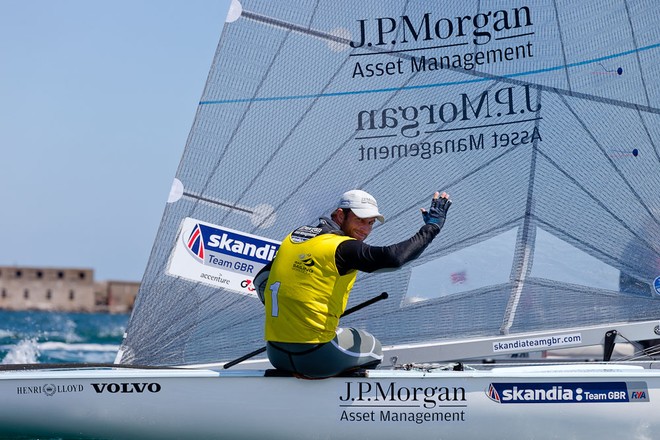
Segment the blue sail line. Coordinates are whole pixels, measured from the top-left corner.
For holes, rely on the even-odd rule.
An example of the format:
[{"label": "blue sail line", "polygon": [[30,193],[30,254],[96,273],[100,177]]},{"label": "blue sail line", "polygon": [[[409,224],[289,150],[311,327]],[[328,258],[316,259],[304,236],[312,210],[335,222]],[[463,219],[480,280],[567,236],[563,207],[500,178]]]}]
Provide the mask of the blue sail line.
[{"label": "blue sail line", "polygon": [[406,90],[433,88],[490,81],[499,78],[512,78],[543,73],[569,68],[598,63],[604,61],[654,49],[660,48],[660,43],[654,44],[614,54],[583,61],[577,62],[540,69],[508,74],[496,77],[484,77],[475,79],[420,85],[363,90],[315,94],[246,98],[219,100],[200,101],[198,105],[216,105],[255,102],[280,101],[306,99],[314,99],[318,98],[377,93],[385,93]]}]

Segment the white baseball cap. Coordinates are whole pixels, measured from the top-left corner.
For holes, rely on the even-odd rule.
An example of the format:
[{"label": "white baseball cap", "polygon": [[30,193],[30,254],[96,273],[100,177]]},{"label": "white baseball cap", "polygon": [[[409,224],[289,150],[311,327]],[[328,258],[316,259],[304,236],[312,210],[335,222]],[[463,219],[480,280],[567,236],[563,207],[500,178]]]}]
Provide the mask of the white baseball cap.
[{"label": "white baseball cap", "polygon": [[377,218],[382,223],[384,222],[384,218],[380,213],[375,198],[365,191],[359,190],[351,190],[344,193],[340,199],[338,207],[350,209],[358,218]]}]

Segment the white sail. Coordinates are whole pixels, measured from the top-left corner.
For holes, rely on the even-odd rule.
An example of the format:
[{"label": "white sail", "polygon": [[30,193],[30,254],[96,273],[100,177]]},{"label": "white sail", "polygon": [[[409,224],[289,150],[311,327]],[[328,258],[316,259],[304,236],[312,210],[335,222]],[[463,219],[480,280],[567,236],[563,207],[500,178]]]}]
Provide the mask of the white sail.
[{"label": "white sail", "polygon": [[[245,0],[239,16],[225,26],[176,177],[173,195],[167,205],[120,356],[121,363],[171,365],[228,361],[263,345],[263,307],[252,291],[251,278],[268,259],[246,254],[248,245],[271,250],[292,229],[330,211],[339,195],[349,188],[363,188],[377,197],[388,221],[374,230],[369,244],[390,244],[411,236],[421,224],[419,212],[436,189],[449,192],[455,202],[442,233],[420,258],[399,271],[360,275],[350,299],[353,305],[386,290],[391,298],[345,319],[344,324],[368,329],[386,345],[411,344],[526,333],[660,318],[660,209],[659,84],[660,33],[656,21],[659,5],[650,1],[597,3],[545,2],[431,2],[415,1],[265,2]],[[195,225],[207,225],[205,232],[191,241]]]}]

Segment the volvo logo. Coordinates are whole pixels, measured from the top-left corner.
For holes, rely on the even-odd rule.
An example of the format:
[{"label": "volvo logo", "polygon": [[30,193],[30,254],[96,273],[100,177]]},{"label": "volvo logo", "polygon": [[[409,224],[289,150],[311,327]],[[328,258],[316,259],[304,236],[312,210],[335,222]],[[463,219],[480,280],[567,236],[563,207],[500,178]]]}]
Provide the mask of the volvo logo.
[{"label": "volvo logo", "polygon": [[114,394],[121,393],[145,393],[143,392],[157,393],[161,391],[161,384],[153,382],[151,383],[146,383],[91,383],[92,386],[97,393],[110,393]]}]

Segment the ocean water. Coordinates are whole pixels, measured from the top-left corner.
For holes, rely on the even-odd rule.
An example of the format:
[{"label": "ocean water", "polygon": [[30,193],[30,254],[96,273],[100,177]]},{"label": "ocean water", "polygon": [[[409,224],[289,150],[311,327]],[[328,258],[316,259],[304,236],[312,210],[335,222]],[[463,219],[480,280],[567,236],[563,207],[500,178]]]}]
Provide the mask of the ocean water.
[{"label": "ocean water", "polygon": [[0,363],[5,364],[38,363],[110,363],[114,361],[120,343],[128,321],[129,315],[24,311],[8,311],[0,310]]}]

